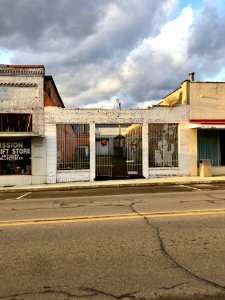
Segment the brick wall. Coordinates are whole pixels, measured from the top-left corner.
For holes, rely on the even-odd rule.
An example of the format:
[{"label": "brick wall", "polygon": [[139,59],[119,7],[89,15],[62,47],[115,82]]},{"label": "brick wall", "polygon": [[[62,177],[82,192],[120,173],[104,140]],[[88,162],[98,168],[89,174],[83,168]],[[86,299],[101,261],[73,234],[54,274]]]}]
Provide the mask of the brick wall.
[{"label": "brick wall", "polygon": [[21,113],[32,114],[32,124],[33,122],[32,131],[35,133],[42,135],[44,134],[44,120],[43,111],[44,103],[43,98],[44,70],[44,66],[14,66],[0,65],[0,113]]},{"label": "brick wall", "polygon": [[64,107],[64,105],[60,96],[58,92],[57,88],[55,84],[52,76],[45,76],[44,81],[44,106],[51,106]]},{"label": "brick wall", "polygon": [[[53,132],[56,132],[56,124],[90,124],[90,170],[82,172],[76,170],[66,171],[58,171],[54,167],[55,175],[53,173],[53,167],[52,163],[57,161],[55,151],[48,151],[47,164],[49,165],[48,182],[57,182],[76,181],[93,180],[95,176],[95,124],[113,124],[124,123],[129,124],[138,123],[143,124],[143,155],[142,159],[143,163],[143,174],[146,178],[151,177],[173,176],[177,175],[181,176],[190,175],[190,152],[189,123],[188,119],[189,115],[189,105],[182,105],[175,107],[156,107],[148,109],[124,109],[120,110],[116,109],[112,110],[98,109],[69,109],[53,107],[45,107],[45,116],[46,136],[49,145],[56,144],[56,135],[53,139]],[[168,168],[163,170],[159,168],[155,168],[152,170],[148,168],[148,123],[179,123],[179,168]]]},{"label": "brick wall", "polygon": [[178,122],[188,121],[189,106],[180,106],[172,108],[166,107],[155,107],[148,109],[124,109],[122,110],[114,109],[109,110],[105,109],[65,109],[53,107],[45,107],[45,124],[71,124],[75,123],[77,124],[81,123],[112,124],[125,123],[129,124],[136,123],[168,123],[166,122],[174,123]]}]

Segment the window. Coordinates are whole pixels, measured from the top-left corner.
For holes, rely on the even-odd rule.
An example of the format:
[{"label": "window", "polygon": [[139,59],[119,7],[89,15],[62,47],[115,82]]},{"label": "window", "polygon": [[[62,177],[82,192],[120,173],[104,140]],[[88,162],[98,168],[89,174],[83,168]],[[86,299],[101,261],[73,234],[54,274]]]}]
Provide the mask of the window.
[{"label": "window", "polygon": [[32,116],[29,114],[16,114],[9,113],[11,114],[0,114],[0,131],[3,132],[31,132],[32,130]]},{"label": "window", "polygon": [[220,129],[221,130],[207,129],[199,129],[198,132],[198,162],[202,159],[210,159],[213,166],[225,166],[225,131]]},{"label": "window", "polygon": [[89,130],[89,124],[62,124],[57,126],[57,170],[67,170],[86,169],[90,169],[90,163]]},{"label": "window", "polygon": [[149,167],[178,167],[178,124],[170,124],[164,123],[166,124],[149,124]]},{"label": "window", "polygon": [[31,175],[31,139],[11,139],[7,138],[9,139],[0,139],[0,175]]}]

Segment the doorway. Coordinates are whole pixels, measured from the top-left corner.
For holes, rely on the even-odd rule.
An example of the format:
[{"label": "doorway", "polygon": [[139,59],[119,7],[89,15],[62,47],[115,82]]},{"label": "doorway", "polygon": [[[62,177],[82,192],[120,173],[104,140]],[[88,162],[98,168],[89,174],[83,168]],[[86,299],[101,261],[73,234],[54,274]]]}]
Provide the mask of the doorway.
[{"label": "doorway", "polygon": [[96,179],[98,180],[126,178],[137,178],[142,177],[142,124],[96,124]]},{"label": "doorway", "polygon": [[198,162],[202,159],[210,159],[212,163],[213,166],[225,166],[225,130],[219,129],[202,129],[198,130]]}]

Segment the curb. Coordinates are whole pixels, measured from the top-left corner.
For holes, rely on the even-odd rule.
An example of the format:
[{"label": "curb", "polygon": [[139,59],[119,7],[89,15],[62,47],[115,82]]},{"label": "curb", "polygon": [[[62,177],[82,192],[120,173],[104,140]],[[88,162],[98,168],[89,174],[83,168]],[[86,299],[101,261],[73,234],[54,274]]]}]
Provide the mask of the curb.
[{"label": "curb", "polygon": [[213,179],[190,180],[165,181],[163,182],[137,182],[111,183],[111,182],[107,184],[107,183],[98,184],[92,183],[94,184],[81,185],[73,185],[73,183],[70,184],[72,185],[63,185],[63,183],[59,186],[56,184],[47,184],[39,186],[11,187],[6,187],[0,188],[0,192],[29,192],[52,191],[66,191],[70,190],[93,189],[108,188],[135,187],[158,186],[175,185],[179,185],[206,184],[212,184],[225,183],[225,178],[223,179],[217,179],[213,180]]}]

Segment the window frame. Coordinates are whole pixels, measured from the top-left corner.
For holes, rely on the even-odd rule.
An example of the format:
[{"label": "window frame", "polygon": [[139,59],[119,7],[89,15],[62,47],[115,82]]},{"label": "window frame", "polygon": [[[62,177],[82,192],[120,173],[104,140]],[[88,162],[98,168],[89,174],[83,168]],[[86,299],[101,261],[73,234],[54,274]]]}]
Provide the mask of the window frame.
[{"label": "window frame", "polygon": [[149,139],[148,143],[149,153],[149,168],[179,168],[178,149],[178,133],[179,123],[148,123],[148,135]]}]

